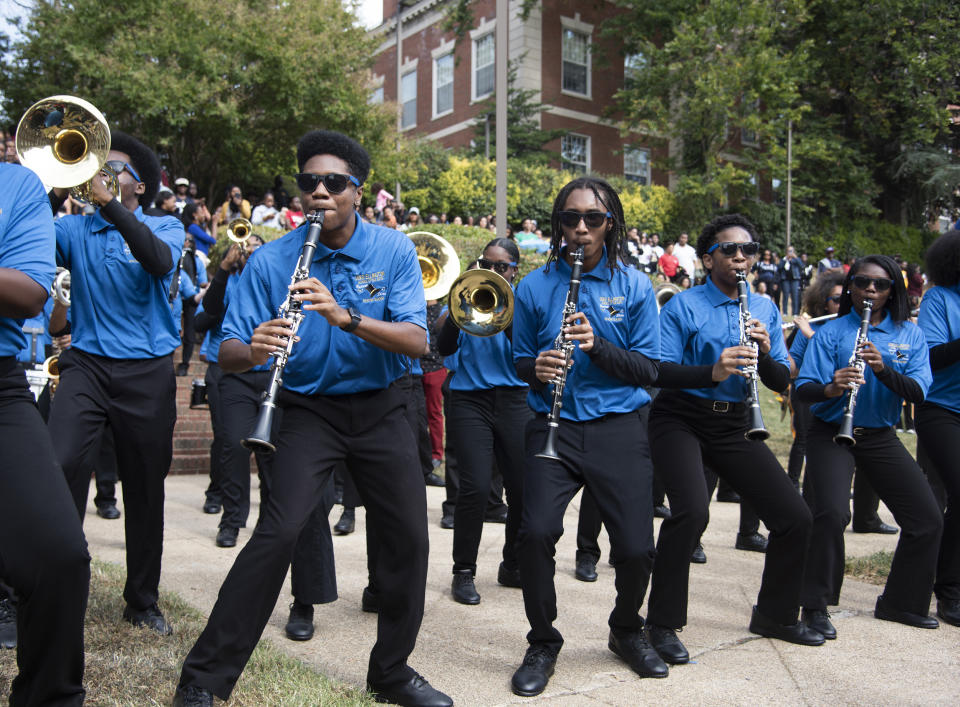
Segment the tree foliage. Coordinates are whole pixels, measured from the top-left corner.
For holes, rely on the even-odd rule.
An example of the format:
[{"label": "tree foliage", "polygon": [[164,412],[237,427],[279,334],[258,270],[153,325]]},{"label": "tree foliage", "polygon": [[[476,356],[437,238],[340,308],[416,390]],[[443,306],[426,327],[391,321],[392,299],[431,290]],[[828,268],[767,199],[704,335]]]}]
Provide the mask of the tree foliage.
[{"label": "tree foliage", "polygon": [[299,136],[313,128],[339,129],[361,140],[376,159],[393,146],[392,118],[383,107],[367,104],[373,42],[339,0],[318,0],[308,3],[273,3],[260,0],[128,0],[105,5],[97,0],[38,0],[21,29],[22,39],[13,43],[0,72],[0,91],[4,95],[3,111],[14,122],[31,103],[49,94],[66,93],[84,97],[102,110],[111,125],[134,134],[158,150],[174,175],[187,175],[212,191],[235,181],[247,185],[266,185],[274,175],[295,172],[295,144]]}]

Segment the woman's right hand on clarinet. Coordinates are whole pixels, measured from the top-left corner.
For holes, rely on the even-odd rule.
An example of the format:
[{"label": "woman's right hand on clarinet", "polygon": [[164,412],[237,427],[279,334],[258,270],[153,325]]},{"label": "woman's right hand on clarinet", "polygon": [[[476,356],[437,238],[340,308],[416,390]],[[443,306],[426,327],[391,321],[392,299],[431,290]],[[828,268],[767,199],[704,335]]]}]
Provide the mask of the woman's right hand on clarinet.
[{"label": "woman's right hand on clarinet", "polygon": [[746,377],[742,367],[757,363],[757,355],[753,347],[745,346],[733,346],[723,350],[720,357],[713,367],[712,380],[719,383],[725,380],[731,375]]},{"label": "woman's right hand on clarinet", "polygon": [[824,387],[824,394],[828,397],[838,397],[844,394],[848,390],[852,388],[854,384],[864,384],[864,379],[859,369],[853,366],[849,366],[835,371],[833,380]]},{"label": "woman's right hand on clarinet", "polygon": [[[538,380],[544,383],[548,383],[553,381],[561,375],[565,357],[562,352],[555,350],[541,351],[535,361],[535,373]],[[570,364],[572,367],[573,361],[571,358]]]}]

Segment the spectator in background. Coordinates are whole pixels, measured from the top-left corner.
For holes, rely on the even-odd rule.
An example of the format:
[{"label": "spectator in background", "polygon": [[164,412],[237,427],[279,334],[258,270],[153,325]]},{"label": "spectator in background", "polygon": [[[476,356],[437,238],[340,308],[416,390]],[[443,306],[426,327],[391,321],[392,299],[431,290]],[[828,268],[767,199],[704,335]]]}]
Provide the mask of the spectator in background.
[{"label": "spectator in background", "polygon": [[228,198],[223,204],[220,209],[220,221],[225,224],[229,224],[233,220],[241,217],[247,219],[251,219],[251,205],[243,196],[242,191],[239,186],[235,185],[228,189]]},{"label": "spectator in background", "polygon": [[405,231],[416,231],[420,226],[420,211],[418,207],[414,206],[409,209],[407,213],[407,218],[405,223],[399,226],[398,230]]},{"label": "spectator in background", "polygon": [[664,247],[660,245],[660,239],[658,234],[655,233],[650,236],[651,256],[651,262],[653,265],[650,272],[656,272],[656,269],[659,263],[659,259],[665,252]]},{"label": "spectator in background", "polygon": [[390,201],[394,199],[394,196],[385,190],[383,183],[374,183],[371,188],[371,193],[375,195],[375,212],[378,214],[382,214],[384,210],[388,205]]},{"label": "spectator in background", "polygon": [[842,272],[842,263],[834,257],[834,249],[832,246],[828,246],[825,251],[825,257],[818,262],[817,269],[817,273],[819,274],[829,270],[836,270]]},{"label": "spectator in background", "polygon": [[481,216],[476,224],[477,227],[483,229],[487,229],[489,224],[487,216]]},{"label": "spectator in background", "polygon": [[924,279],[918,265],[911,263],[907,263],[906,268],[907,290],[908,302],[912,312],[918,308],[923,295]]},{"label": "spectator in background", "polygon": [[393,229],[397,229],[398,224],[392,207],[386,206],[382,212],[382,226]]},{"label": "spectator in background", "polygon": [[752,270],[756,274],[756,278],[755,282],[762,282],[765,284],[764,293],[769,296],[774,282],[777,276],[777,265],[773,262],[772,252],[768,249],[764,249],[760,260],[755,263]]},{"label": "spectator in background", "polygon": [[260,225],[276,229],[282,230],[284,227],[282,216],[276,205],[275,196],[272,191],[267,191],[264,195],[261,203],[253,209],[251,221],[253,225]]},{"label": "spectator in background", "polygon": [[461,217],[459,216],[455,216],[453,220],[452,225],[460,226],[464,225]]},{"label": "spectator in background", "polygon": [[176,201],[176,209],[178,214],[182,214],[184,207],[189,203],[193,202],[194,198],[190,196],[189,191],[190,183],[188,179],[181,177],[175,180],[174,185],[174,190]]},{"label": "spectator in background", "polygon": [[689,244],[689,235],[685,232],[680,234],[678,241],[675,245],[673,250],[673,254],[677,259],[679,263],[679,267],[691,278],[695,276],[697,264],[696,250],[693,246]]},{"label": "spectator in background", "polygon": [[803,291],[810,286],[814,271],[814,264],[810,261],[807,253],[801,253],[800,258],[803,268],[803,276],[801,280],[801,301],[803,296]]},{"label": "spectator in background", "polygon": [[789,313],[796,317],[800,312],[800,293],[804,267],[802,261],[796,255],[794,247],[790,245],[787,249],[785,256],[778,265],[778,273],[782,295],[782,308],[785,314]]},{"label": "spectator in background", "polygon": [[176,198],[173,192],[166,189],[162,189],[156,198],[154,204],[154,212],[148,215],[164,216],[171,215],[179,218],[179,214],[176,207]]},{"label": "spectator in background", "polygon": [[189,369],[189,363],[195,346],[197,334],[194,327],[196,311],[206,291],[208,280],[204,264],[196,252],[196,245],[192,233],[187,233],[185,237],[183,252],[180,265],[180,281],[179,294],[182,300],[182,325],[181,330],[182,352],[182,362],[177,366],[176,376],[181,377],[188,375]]},{"label": "spectator in background", "polygon": [[198,187],[196,183],[191,181],[188,187],[188,195],[195,201],[199,200],[199,196]]},{"label": "spectator in background", "polygon": [[215,244],[216,239],[205,231],[202,226],[206,219],[207,212],[206,207],[195,202],[190,202],[185,207],[180,217],[186,231],[193,238],[198,254],[202,254],[205,259],[208,255],[210,247]]},{"label": "spectator in background", "polygon": [[281,211],[289,206],[291,198],[284,186],[283,179],[280,175],[276,175],[274,180],[273,191],[276,207],[281,210]]},{"label": "spectator in background", "polygon": [[667,280],[673,282],[677,276],[679,265],[679,261],[673,253],[674,247],[674,243],[668,243],[665,252],[658,260],[659,270]]},{"label": "spectator in background", "polygon": [[428,223],[433,224],[439,224],[439,217],[435,214],[431,213],[428,219]]},{"label": "spectator in background", "polygon": [[[299,196],[294,196],[289,200],[287,208],[282,209],[281,215],[285,230],[292,230],[298,227],[304,222],[305,218]],[[371,218],[373,215],[373,211],[372,207],[366,207],[370,212]]]},{"label": "spectator in background", "polygon": [[[372,224],[376,224],[376,215],[375,210],[373,206],[368,205],[364,209],[364,220],[368,223]],[[299,201],[299,198],[296,199]]]}]

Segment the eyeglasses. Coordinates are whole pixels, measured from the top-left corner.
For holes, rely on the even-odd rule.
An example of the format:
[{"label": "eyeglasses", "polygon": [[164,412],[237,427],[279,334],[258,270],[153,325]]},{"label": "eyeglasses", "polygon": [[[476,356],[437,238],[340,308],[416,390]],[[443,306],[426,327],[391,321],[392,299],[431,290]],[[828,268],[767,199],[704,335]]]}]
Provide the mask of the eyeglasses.
[{"label": "eyeglasses", "polygon": [[482,257],[477,259],[477,263],[480,268],[492,270],[501,275],[505,275],[511,267],[517,267],[517,262],[495,262]]},{"label": "eyeglasses", "polygon": [[125,170],[131,174],[138,183],[143,181],[134,169],[127,163],[121,160],[111,160],[105,162],[105,166],[112,170],[118,176]]},{"label": "eyeglasses", "polygon": [[738,249],[746,257],[752,257],[757,255],[760,247],[758,242],[751,241],[742,243],[727,241],[729,242],[718,242],[712,245],[706,252],[711,255],[716,249],[726,257],[734,257]]},{"label": "eyeglasses", "polygon": [[828,297],[827,296],[826,302],[829,303],[839,303],[841,296],[837,295],[833,295]]},{"label": "eyeglasses", "polygon": [[865,276],[857,275],[852,278],[852,282],[858,289],[865,290],[869,288],[872,284],[878,292],[884,292],[889,290],[894,285],[893,280],[886,278],[872,278]]},{"label": "eyeglasses", "polygon": [[362,185],[353,175],[334,173],[329,173],[324,175],[320,175],[309,173],[300,173],[295,176],[298,187],[303,193],[310,193],[314,192],[322,180],[328,193],[332,195],[343,193],[351,181],[358,188]]},{"label": "eyeglasses", "polygon": [[582,219],[585,224],[588,228],[597,228],[603,226],[607,218],[612,216],[611,212],[593,211],[584,212],[570,211],[559,211],[559,219],[562,226],[568,228],[576,228]]}]

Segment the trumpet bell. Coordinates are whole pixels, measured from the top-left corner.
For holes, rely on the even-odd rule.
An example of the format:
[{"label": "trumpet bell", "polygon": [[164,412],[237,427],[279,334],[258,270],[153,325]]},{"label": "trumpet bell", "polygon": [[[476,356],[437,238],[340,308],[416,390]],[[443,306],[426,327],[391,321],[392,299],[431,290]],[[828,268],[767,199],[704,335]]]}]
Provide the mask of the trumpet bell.
[{"label": "trumpet bell", "polygon": [[252,232],[252,224],[247,218],[237,218],[230,221],[227,227],[226,234],[229,239],[241,246],[245,245],[248,238]]},{"label": "trumpet bell", "polygon": [[420,267],[426,300],[436,300],[447,294],[460,273],[461,266],[455,249],[449,242],[437,235],[429,232],[418,231],[408,233],[415,246]]},{"label": "trumpet bell", "polygon": [[449,292],[449,315],[460,329],[471,335],[487,337],[494,335],[507,328],[512,320],[514,308],[514,294],[511,286],[504,278],[494,271],[483,269],[473,269],[464,273],[456,279]]}]

